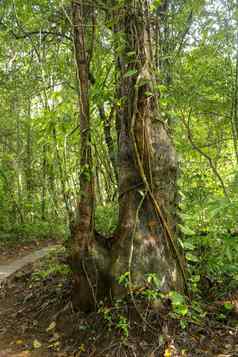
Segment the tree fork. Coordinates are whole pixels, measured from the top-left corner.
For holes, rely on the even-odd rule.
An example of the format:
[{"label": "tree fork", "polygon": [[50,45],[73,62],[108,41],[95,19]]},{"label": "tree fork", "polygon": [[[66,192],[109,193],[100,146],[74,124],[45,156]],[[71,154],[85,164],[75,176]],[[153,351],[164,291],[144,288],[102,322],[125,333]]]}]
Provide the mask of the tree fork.
[{"label": "tree fork", "polygon": [[[119,224],[114,236],[108,240],[94,233],[94,187],[92,173],[92,156],[90,142],[89,89],[89,68],[83,22],[83,3],[73,3],[73,17],[77,70],[80,88],[81,169],[90,168],[89,175],[81,174],[80,181],[81,197],[78,209],[78,219],[73,231],[73,247],[71,259],[74,281],[74,290],[73,299],[74,305],[85,311],[95,308],[98,300],[114,297],[123,297],[128,290],[118,284],[118,278],[129,271],[131,287],[145,286],[147,274],[153,273],[159,276],[162,291],[175,289],[183,292],[186,284],[183,262],[172,236],[176,233],[177,218],[176,213],[177,189],[176,183],[177,175],[177,162],[174,148],[161,119],[156,95],[154,91],[153,62],[151,54],[150,31],[146,18],[148,3],[130,1],[125,5],[121,5],[118,11],[118,23],[114,28],[114,32],[124,32],[124,49],[118,56],[120,81],[118,93],[119,101],[123,104],[117,108],[119,142],[119,155],[118,160],[119,176]],[[128,52],[133,53],[128,62]]]}]

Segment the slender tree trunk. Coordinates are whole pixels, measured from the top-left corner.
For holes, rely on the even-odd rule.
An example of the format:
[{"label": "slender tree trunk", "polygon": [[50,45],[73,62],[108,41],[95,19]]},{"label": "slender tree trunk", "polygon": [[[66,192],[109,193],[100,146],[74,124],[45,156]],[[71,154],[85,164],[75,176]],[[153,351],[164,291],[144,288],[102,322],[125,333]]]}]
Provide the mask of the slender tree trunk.
[{"label": "slender tree trunk", "polygon": [[53,140],[54,140],[55,149],[57,164],[59,171],[59,176],[61,188],[62,195],[64,203],[65,209],[69,218],[70,219],[72,215],[72,209],[70,203],[69,196],[67,192],[66,187],[67,181],[65,177],[66,176],[66,172],[64,170],[62,166],[62,160],[60,154],[57,138],[56,126],[54,124],[52,131]]},{"label": "slender tree trunk", "polygon": [[89,93],[89,66],[86,46],[85,43],[85,33],[83,21],[84,11],[86,11],[85,6],[82,5],[83,1],[73,2],[73,16],[74,36],[74,40],[77,68],[77,72],[80,94],[79,98],[80,116],[80,189],[82,193],[80,199],[78,212],[79,216],[80,224],[78,222],[78,231],[76,237],[77,246],[81,249],[87,249],[90,244],[93,230],[92,221],[94,202],[94,193],[92,169],[91,135],[90,120]]},{"label": "slender tree trunk", "polygon": [[47,190],[46,185],[47,167],[47,146],[45,143],[43,147],[42,158],[42,170],[43,174],[42,177],[42,182],[41,201],[41,217],[42,221],[45,221],[46,219],[46,192]]},{"label": "slender tree trunk", "polygon": [[236,39],[236,57],[235,70],[235,74],[232,97],[232,101],[231,120],[232,132],[234,148],[236,159],[237,164],[238,162],[238,32],[237,30]]},{"label": "slender tree trunk", "polygon": [[92,249],[94,224],[93,225],[94,203],[95,198],[93,178],[90,124],[89,87],[90,83],[89,78],[89,60],[85,40],[85,20],[87,16],[88,7],[83,5],[83,1],[72,1],[72,13],[74,36],[75,55],[78,81],[79,85],[80,131],[80,187],[81,195],[79,199],[77,218],[75,224],[71,227],[72,237],[72,243],[71,266],[74,272],[73,277],[73,297],[74,305],[79,307],[83,310],[87,311],[95,306],[96,301],[91,274],[93,276],[91,261],[91,254],[90,249]]},{"label": "slender tree trunk", "polygon": [[20,138],[21,130],[21,126],[19,108],[19,104],[15,98],[15,102],[13,102],[13,111],[14,115],[16,112],[16,136],[17,134],[16,141],[17,156],[16,165],[17,186],[17,206],[20,207],[22,214],[19,215],[19,224],[23,224],[25,220],[25,215],[23,203],[23,190],[22,177],[21,156],[21,136]]},{"label": "slender tree trunk", "polygon": [[109,158],[113,169],[116,180],[116,182],[118,182],[118,178],[117,161],[117,156],[113,140],[111,133],[112,120],[114,112],[114,108],[112,108],[109,117],[106,116],[105,112],[104,105],[102,105],[98,108],[100,116],[103,122],[104,134],[105,141],[107,146]]},{"label": "slender tree trunk", "polygon": [[29,206],[28,213],[28,219],[32,222],[34,218],[32,214],[33,210],[32,208],[33,202],[33,184],[32,163],[32,139],[33,141],[32,134],[31,111],[31,101],[29,98],[28,101],[27,114],[26,131],[27,129],[26,136],[26,152],[25,173],[26,186],[27,194],[27,201]]}]

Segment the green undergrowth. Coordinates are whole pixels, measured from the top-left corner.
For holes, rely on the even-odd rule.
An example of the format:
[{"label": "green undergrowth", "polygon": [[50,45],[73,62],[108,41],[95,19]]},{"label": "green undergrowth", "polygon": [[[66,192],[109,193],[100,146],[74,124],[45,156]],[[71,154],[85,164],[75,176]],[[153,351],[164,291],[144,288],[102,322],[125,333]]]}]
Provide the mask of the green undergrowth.
[{"label": "green undergrowth", "polygon": [[205,277],[210,289],[219,290],[224,294],[238,288],[238,267],[237,263],[238,247],[238,232],[237,215],[238,205],[237,200],[228,200],[223,198],[209,201],[204,207],[191,207],[191,210],[182,215],[183,223],[180,227],[184,236],[180,243],[184,249],[189,270],[190,276],[190,281],[193,292],[197,293]]},{"label": "green undergrowth", "polygon": [[49,239],[52,240],[64,239],[67,235],[67,231],[65,226],[61,224],[44,222],[36,222],[38,223],[19,224],[9,227],[0,230],[0,245],[8,245],[8,246],[30,242],[37,241],[41,241]]},{"label": "green undergrowth", "polygon": [[118,223],[118,204],[114,203],[112,203],[104,206],[100,206],[96,207],[95,218],[95,227],[97,231],[101,234],[108,236],[112,235],[116,228]]},{"label": "green undergrowth", "polygon": [[115,330],[125,341],[128,338],[132,329],[129,310],[134,311],[139,319],[140,323],[146,328],[155,321],[150,319],[155,313],[158,318],[167,320],[168,319],[172,320],[183,330],[185,330],[192,324],[203,326],[207,313],[202,302],[194,300],[192,301],[185,296],[175,291],[162,292],[159,287],[159,277],[152,273],[145,276],[145,285],[139,288],[132,285],[128,286],[128,280],[129,272],[125,272],[118,280],[119,284],[123,285],[129,289],[129,294],[122,299],[116,299],[111,303],[100,302],[98,305],[98,313],[104,320],[109,331]]},{"label": "green undergrowth", "polygon": [[46,279],[51,278],[56,275],[59,276],[63,276],[67,277],[70,273],[70,269],[68,265],[63,262],[60,258],[65,256],[65,248],[63,247],[59,247],[52,249],[44,259],[40,260],[40,261],[37,266],[36,270],[34,270],[30,278],[34,281],[40,281]]},{"label": "green undergrowth", "polygon": [[[188,331],[190,327],[195,325],[199,328],[205,328],[207,321],[211,315],[208,309],[207,302],[195,295],[191,298],[172,290],[166,292],[160,291],[160,278],[153,273],[145,275],[145,285],[138,288],[129,282],[129,272],[126,272],[118,278],[118,283],[126,287],[130,293],[122,299],[116,299],[111,303],[100,302],[98,305],[98,313],[103,319],[109,331],[115,330],[121,337],[123,341],[127,340],[133,328],[131,322],[130,315],[130,311],[134,311],[133,315],[135,318],[135,312],[140,321],[140,325],[144,325],[143,330],[148,327],[153,329],[154,317],[155,315],[161,322],[169,320],[174,322],[181,331]],[[214,321],[232,324],[237,327],[237,322],[231,320],[232,313],[235,309],[234,305],[228,301],[224,301],[214,311],[212,316]]]}]

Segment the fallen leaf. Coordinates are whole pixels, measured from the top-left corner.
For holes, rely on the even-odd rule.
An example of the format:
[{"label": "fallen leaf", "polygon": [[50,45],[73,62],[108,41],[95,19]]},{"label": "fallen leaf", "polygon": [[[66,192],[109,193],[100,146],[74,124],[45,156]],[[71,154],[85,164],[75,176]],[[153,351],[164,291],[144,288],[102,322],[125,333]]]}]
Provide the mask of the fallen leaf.
[{"label": "fallen leaf", "polygon": [[79,348],[79,349],[81,352],[85,352],[86,351],[85,346],[84,344],[81,344]]},{"label": "fallen leaf", "polygon": [[60,345],[60,341],[57,341],[53,343],[49,345],[48,344],[48,348],[54,348],[55,349],[59,347]]},{"label": "fallen leaf", "polygon": [[29,357],[30,355],[30,351],[26,350],[21,352],[19,352],[21,353],[16,356],[20,357]]},{"label": "fallen leaf", "polygon": [[53,342],[59,340],[60,336],[58,333],[54,333],[53,336],[49,341],[49,342]]},{"label": "fallen leaf", "polygon": [[172,354],[170,349],[166,349],[164,353],[164,357],[172,357]]},{"label": "fallen leaf", "polygon": [[24,343],[24,341],[20,339],[15,342],[17,346],[18,345],[23,345]]},{"label": "fallen leaf", "polygon": [[37,340],[35,339],[33,342],[33,346],[36,350],[37,349],[41,348],[42,344]]},{"label": "fallen leaf", "polygon": [[48,327],[46,330],[48,332],[54,330],[56,326],[56,322],[54,320]]}]

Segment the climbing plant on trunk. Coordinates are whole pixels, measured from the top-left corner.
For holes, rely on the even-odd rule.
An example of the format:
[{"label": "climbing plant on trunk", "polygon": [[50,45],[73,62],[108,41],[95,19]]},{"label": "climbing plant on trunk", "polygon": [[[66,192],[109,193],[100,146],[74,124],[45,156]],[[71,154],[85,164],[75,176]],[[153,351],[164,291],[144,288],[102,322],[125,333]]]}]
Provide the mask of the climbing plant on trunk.
[{"label": "climbing plant on trunk", "polygon": [[[86,12],[82,2],[73,4],[74,37],[80,89],[81,156],[81,198],[78,211],[79,219],[73,232],[73,247],[71,264],[74,272],[74,301],[81,309],[88,310],[94,307],[99,299],[122,296],[126,293],[125,288],[118,284],[118,278],[126,272],[129,278],[129,287],[142,286],[145,282],[147,274],[152,273],[157,275],[162,290],[174,289],[183,291],[185,287],[185,273],[183,260],[176,243],[176,230],[177,222],[176,207],[178,200],[176,180],[179,172],[174,148],[160,113],[159,105],[158,86],[156,82],[153,51],[153,27],[150,23],[149,2],[136,0],[116,3],[113,9],[114,18],[112,31],[119,44],[115,60],[117,64],[118,78],[117,118],[119,122],[118,129],[119,225],[113,237],[107,239],[100,236],[93,229],[94,202],[93,183],[93,172],[91,168],[89,101],[88,92],[90,67],[86,57],[84,26],[86,22]],[[88,175],[83,175],[86,166]]]}]

